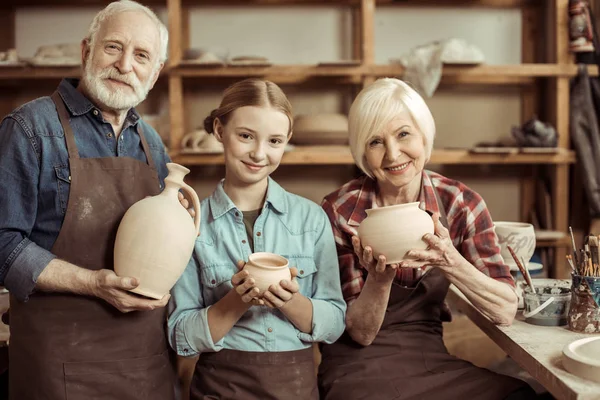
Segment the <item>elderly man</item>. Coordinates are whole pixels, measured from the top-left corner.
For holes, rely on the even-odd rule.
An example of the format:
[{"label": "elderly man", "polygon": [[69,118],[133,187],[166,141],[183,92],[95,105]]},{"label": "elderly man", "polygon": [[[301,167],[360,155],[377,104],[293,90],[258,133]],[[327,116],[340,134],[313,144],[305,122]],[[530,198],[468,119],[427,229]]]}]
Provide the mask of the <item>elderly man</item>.
[{"label": "elderly man", "polygon": [[149,300],[127,292],[138,284],[135,278],[116,276],[113,270],[113,246],[118,224],[128,207],[144,197],[158,194],[163,186],[168,158],[158,134],[141,120],[134,107],[144,100],[156,81],[166,58],[168,35],[166,28],[151,10],[134,2],[125,0],[112,3],[96,15],[82,44],[83,75],[81,80],[63,80],[54,95],[35,100],[20,107],[6,117],[0,126],[0,280],[11,292],[10,395],[14,400],[53,399],[173,399],[174,373],[169,360],[165,329],[167,296],[159,300]]}]

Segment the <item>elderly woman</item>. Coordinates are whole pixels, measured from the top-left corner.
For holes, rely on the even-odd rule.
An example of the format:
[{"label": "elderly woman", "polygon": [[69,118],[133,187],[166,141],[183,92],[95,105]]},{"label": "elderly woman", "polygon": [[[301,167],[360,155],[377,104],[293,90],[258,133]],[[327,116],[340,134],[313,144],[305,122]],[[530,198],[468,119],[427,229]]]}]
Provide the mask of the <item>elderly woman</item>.
[{"label": "elderly woman", "polygon": [[[510,325],[518,307],[512,278],[502,258],[490,215],[482,198],[462,183],[423,169],[430,158],[435,132],[434,119],[423,99],[403,81],[388,78],[379,80],[361,92],[352,105],[349,116],[350,145],[355,162],[366,175],[351,181],[325,198],[322,204],[330,219],[336,240],[343,294],[348,305],[346,316],[346,332],[336,343],[322,346],[322,361],[319,371],[321,398],[329,400],[372,399],[520,399],[535,397],[533,390],[524,382],[480,368],[450,355],[444,345],[442,322],[451,320],[444,302],[450,283],[458,287],[481,312],[497,324]],[[422,237],[428,245],[427,250],[411,250],[400,264],[387,264],[385,254],[375,259],[371,247],[363,247],[357,235],[357,228],[366,217],[366,209],[420,201],[420,207],[433,215],[435,232]]]}]

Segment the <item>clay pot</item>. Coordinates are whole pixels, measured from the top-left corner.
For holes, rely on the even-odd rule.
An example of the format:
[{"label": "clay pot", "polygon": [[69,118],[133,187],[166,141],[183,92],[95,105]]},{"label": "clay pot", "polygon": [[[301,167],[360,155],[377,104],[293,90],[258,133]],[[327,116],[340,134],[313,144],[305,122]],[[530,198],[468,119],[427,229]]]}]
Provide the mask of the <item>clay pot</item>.
[{"label": "clay pot", "polygon": [[346,115],[342,114],[325,114],[304,115],[300,115],[294,119],[294,133],[291,139],[291,143],[302,145],[347,145],[349,140],[348,131],[348,119]]},{"label": "clay pot", "polygon": [[366,210],[367,218],[363,220],[358,229],[358,234],[363,247],[368,246],[372,248],[375,257],[385,255],[387,264],[397,263],[404,259],[406,252],[413,249],[420,250],[426,249],[428,245],[422,238],[426,233],[434,234],[433,220],[429,214],[419,208],[419,202],[413,202],[404,204],[383,207]]},{"label": "clay pot", "polygon": [[260,291],[259,295],[261,295],[273,284],[277,284],[282,280],[291,280],[291,275],[288,260],[281,256],[273,253],[263,252],[258,252],[250,255],[249,260],[245,265],[243,269],[248,271],[251,277],[255,279],[256,285]]},{"label": "clay pot", "polygon": [[[192,188],[183,181],[184,176],[190,172],[186,167],[173,163],[167,163],[169,173],[165,180],[165,189],[158,195],[140,200],[130,207],[122,219],[118,229],[114,251],[114,268],[117,275],[139,278],[140,286],[130,291],[152,298],[159,299],[168,293],[184,271],[191,257],[200,224],[200,204],[198,196]],[[195,220],[191,218],[188,212],[178,201],[178,192],[181,188],[193,205],[196,212]]]},{"label": "clay pot", "polygon": [[528,223],[499,221],[494,223],[495,231],[498,238],[501,249],[501,254],[505,263],[510,267],[517,266],[507,247],[510,246],[520,260],[523,259],[528,264],[535,250],[536,242],[535,234],[533,225]]}]

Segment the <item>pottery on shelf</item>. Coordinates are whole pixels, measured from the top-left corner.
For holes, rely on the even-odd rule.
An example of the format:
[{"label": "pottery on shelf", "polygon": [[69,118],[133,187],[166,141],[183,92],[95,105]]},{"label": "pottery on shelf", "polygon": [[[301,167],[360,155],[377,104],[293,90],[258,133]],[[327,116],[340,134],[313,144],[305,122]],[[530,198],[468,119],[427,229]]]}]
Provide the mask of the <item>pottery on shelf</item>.
[{"label": "pottery on shelf", "polygon": [[346,115],[334,113],[320,113],[322,114],[302,115],[297,116],[294,121],[294,133],[291,138],[291,143],[302,145],[347,145],[349,141],[348,130],[348,119]]},{"label": "pottery on shelf", "polygon": [[289,268],[289,264],[287,259],[277,254],[265,252],[258,252],[250,255],[249,260],[245,265],[243,269],[246,270],[255,281],[255,285],[260,291],[260,296],[268,289],[270,285],[277,284],[282,280],[291,280],[291,273]]},{"label": "pottery on shelf", "polygon": [[562,362],[565,369],[571,373],[585,379],[591,380],[596,382],[600,382],[600,337],[588,337],[582,339],[576,340],[570,343],[563,348],[563,353]]},{"label": "pottery on shelf", "polygon": [[367,216],[358,227],[358,235],[363,247],[371,246],[375,257],[385,255],[387,264],[396,263],[402,261],[409,250],[425,250],[428,245],[422,238],[427,233],[434,234],[434,224],[430,215],[419,208],[419,202],[413,202],[404,204],[375,208],[366,210]]},{"label": "pottery on shelf", "polygon": [[536,242],[536,238],[533,225],[528,223],[514,222],[498,221],[494,223],[495,232],[498,238],[501,249],[501,255],[506,263],[509,267],[516,266],[515,262],[509,251],[507,246],[511,247],[519,259],[523,259],[526,266],[535,251]]},{"label": "pottery on shelf", "polygon": [[[186,167],[173,163],[167,163],[169,173],[165,180],[165,188],[159,195],[148,197],[137,202],[129,208],[122,219],[118,229],[114,251],[114,268],[117,275],[137,278],[140,283],[132,292],[152,298],[159,299],[169,292],[184,271],[191,256],[200,225],[200,203],[196,192],[182,180],[190,172]],[[185,208],[179,202],[178,193],[181,188],[195,208],[195,217],[193,220]]]}]

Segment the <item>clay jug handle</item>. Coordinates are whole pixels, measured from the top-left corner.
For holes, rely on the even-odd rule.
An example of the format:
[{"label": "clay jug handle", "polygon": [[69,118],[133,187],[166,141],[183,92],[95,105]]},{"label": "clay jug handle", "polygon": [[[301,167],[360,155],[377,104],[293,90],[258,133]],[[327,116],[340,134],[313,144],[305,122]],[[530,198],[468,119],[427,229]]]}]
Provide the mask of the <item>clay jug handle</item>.
[{"label": "clay jug handle", "polygon": [[184,193],[188,199],[192,201],[195,212],[194,222],[196,235],[199,233],[201,215],[200,210],[200,202],[197,194],[193,188],[185,183],[181,182],[181,189]]}]

